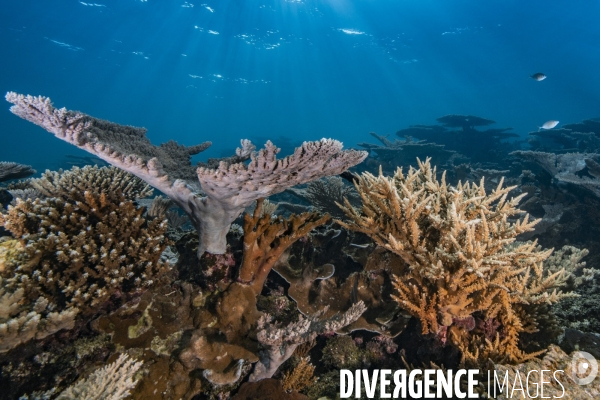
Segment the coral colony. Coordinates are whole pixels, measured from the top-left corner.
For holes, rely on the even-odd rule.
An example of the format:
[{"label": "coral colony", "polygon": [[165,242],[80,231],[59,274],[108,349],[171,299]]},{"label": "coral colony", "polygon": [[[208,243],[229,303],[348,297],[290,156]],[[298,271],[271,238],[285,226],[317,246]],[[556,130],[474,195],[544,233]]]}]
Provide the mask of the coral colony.
[{"label": "coral colony", "polygon": [[[415,125],[398,132],[399,141],[371,133],[382,145],[360,143],[366,151],[343,150],[341,142],[331,139],[303,143],[287,157],[277,158],[278,148],[269,141],[258,152],[250,140],[243,140],[234,155],[193,165],[190,158],[210,147],[210,141],[187,147],[173,141],[153,146],[144,129],[121,125],[53,106],[49,98],[7,94],[13,113],[92,155],[81,162],[106,162],[108,166],[77,166],[24,180],[36,172],[30,166],[0,161],[0,310],[0,398],[191,399],[200,394],[211,399],[252,399],[268,393],[275,398],[562,398],[579,399],[600,397],[600,383],[582,381],[587,372],[575,365],[597,351],[592,333],[600,327],[592,305],[597,269],[586,267],[600,261],[596,232],[600,219],[600,123],[593,120],[530,133],[530,150],[521,150],[509,128],[477,130],[495,121],[473,116],[449,115],[437,119],[440,125]],[[473,146],[484,137],[486,151],[477,153]],[[559,234],[568,230],[570,242]]]}]

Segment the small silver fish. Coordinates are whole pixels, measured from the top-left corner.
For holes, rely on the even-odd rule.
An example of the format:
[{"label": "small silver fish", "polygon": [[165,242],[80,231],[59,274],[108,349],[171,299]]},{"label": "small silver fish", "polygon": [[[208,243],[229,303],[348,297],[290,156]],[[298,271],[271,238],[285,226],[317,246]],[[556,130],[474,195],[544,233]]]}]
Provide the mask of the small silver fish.
[{"label": "small silver fish", "polygon": [[559,121],[555,120],[550,120],[546,122],[540,127],[539,126],[538,132],[542,129],[549,130],[547,129],[552,129],[558,125],[559,123]]},{"label": "small silver fish", "polygon": [[537,81],[542,81],[548,77],[544,74],[539,72],[532,75],[531,74],[531,78]]}]

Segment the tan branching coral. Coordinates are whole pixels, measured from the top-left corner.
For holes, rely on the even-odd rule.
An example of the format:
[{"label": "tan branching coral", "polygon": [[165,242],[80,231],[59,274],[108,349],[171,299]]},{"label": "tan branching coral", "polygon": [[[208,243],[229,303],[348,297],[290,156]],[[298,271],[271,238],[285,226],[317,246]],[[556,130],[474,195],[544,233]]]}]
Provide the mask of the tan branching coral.
[{"label": "tan branching coral", "polygon": [[31,296],[46,295],[60,306],[74,306],[80,308],[93,307],[105,301],[116,291],[124,287],[130,288],[148,286],[169,267],[159,260],[168,243],[164,236],[167,226],[164,220],[147,220],[142,217],[143,210],[137,208],[133,202],[125,201],[117,204],[107,201],[104,194],[97,196],[85,191],[85,200],[75,204],[54,198],[23,201],[19,200],[15,206],[10,206],[7,214],[0,216],[0,223],[24,244],[24,249],[3,273],[14,286],[22,285]]},{"label": "tan branching coral", "polygon": [[96,370],[84,379],[67,388],[56,397],[57,400],[75,400],[79,399],[94,400],[118,400],[127,398],[130,394],[130,391],[137,385],[139,378],[135,375],[141,367],[143,363],[131,358],[125,354],[121,354],[114,362]]},{"label": "tan branching coral", "polygon": [[[249,141],[243,140],[233,164],[227,161],[220,162],[217,168],[201,167],[194,169],[191,164],[191,156],[206,149],[210,142],[188,147],[179,145],[173,141],[156,146],[151,144],[145,135],[145,129],[124,126],[94,118],[83,113],[54,108],[49,98],[28,96],[8,92],[6,100],[14,104],[10,109],[13,113],[42,127],[57,137],[86,151],[121,169],[130,172],[164,193],[188,214],[199,235],[198,258],[206,251],[215,254],[223,254],[226,250],[226,236],[232,222],[251,204],[259,198],[282,192],[287,188],[327,176],[339,174],[364,160],[368,153],[354,150],[342,150],[342,142],[328,139],[312,142],[305,142],[288,157],[277,159],[278,148],[269,141],[257,153]],[[250,157],[248,165],[238,161]]]},{"label": "tan branching coral", "polygon": [[0,276],[0,354],[6,352],[19,345],[33,339],[42,339],[63,329],[73,329],[78,310],[72,307],[64,309],[59,312],[55,310],[55,305],[51,304],[45,297],[39,297],[33,302],[25,298],[25,290],[20,287],[12,291],[5,287],[5,281]]},{"label": "tan branching coral", "polygon": [[[356,184],[363,203],[361,211],[356,210],[347,202],[343,208],[349,218],[349,222],[337,221],[347,228],[367,234],[379,245],[397,254],[406,264],[405,272],[396,276],[394,282],[397,293],[395,300],[406,310],[421,321],[423,334],[433,333],[443,342],[449,339],[463,350],[463,362],[490,356],[497,360],[521,361],[534,355],[522,353],[518,346],[519,334],[526,329],[518,315],[519,308],[526,304],[553,303],[568,295],[557,290],[571,275],[562,268],[550,272],[543,264],[553,250],[542,250],[534,243],[515,243],[516,236],[532,229],[537,221],[529,221],[528,214],[514,222],[508,219],[522,213],[516,207],[522,196],[508,199],[508,194],[514,187],[502,187],[503,182],[490,194],[485,193],[483,178],[480,184],[459,184],[456,188],[445,183],[445,173],[439,181],[428,160],[424,162],[419,161],[419,169],[411,168],[405,176],[400,168],[392,178],[364,173]],[[485,330],[483,324],[499,326]]]},{"label": "tan branching coral", "polygon": [[81,168],[77,167],[64,171],[45,171],[40,179],[30,179],[30,186],[47,197],[61,198],[70,201],[85,201],[84,195],[87,190],[97,194],[103,193],[107,201],[118,203],[124,199],[133,200],[146,197],[152,194],[152,188],[140,179],[129,173],[114,167],[85,166]]},{"label": "tan branching coral", "polygon": [[[69,311],[72,318],[78,311],[87,314],[106,301],[115,293],[134,290],[149,286],[170,267],[159,258],[169,242],[164,235],[168,226],[165,220],[144,218],[142,209],[137,208],[132,198],[147,194],[149,189],[142,181],[115,168],[86,167],[65,172],[62,177],[48,172],[35,183],[51,197],[33,200],[19,200],[4,214],[0,214],[0,225],[9,230],[21,245],[5,255],[0,276],[4,277],[3,286],[8,293],[23,293],[25,303],[34,303],[31,307],[38,313],[46,308]],[[45,303],[53,305],[37,310],[40,299],[44,299]],[[11,313],[11,318],[18,318]]]},{"label": "tan branching coral", "polygon": [[245,214],[244,219],[244,255],[239,274],[238,281],[251,286],[258,295],[261,291],[267,277],[273,266],[287,248],[297,240],[308,234],[312,229],[325,223],[331,218],[327,215],[321,216],[315,213],[305,213],[298,215],[292,215],[289,220],[279,217],[274,218],[271,214],[264,213],[261,217],[264,199],[258,199],[253,215]]},{"label": "tan branching coral", "polygon": [[282,381],[282,386],[285,391],[289,392],[294,391],[299,392],[309,387],[315,383],[317,379],[314,375],[315,367],[310,362],[310,357],[301,357],[297,365],[288,373],[284,374]]}]

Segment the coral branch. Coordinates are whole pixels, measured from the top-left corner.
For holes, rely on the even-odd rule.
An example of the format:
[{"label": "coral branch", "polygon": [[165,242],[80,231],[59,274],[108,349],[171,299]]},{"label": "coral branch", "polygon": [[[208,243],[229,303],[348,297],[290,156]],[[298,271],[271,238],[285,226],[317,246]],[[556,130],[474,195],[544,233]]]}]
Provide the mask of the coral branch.
[{"label": "coral branch", "polygon": [[261,212],[264,199],[259,199],[253,215],[245,214],[244,219],[244,255],[238,278],[240,282],[250,285],[258,295],[261,291],[264,283],[273,266],[287,248],[292,245],[295,241],[308,234],[312,229],[325,223],[330,219],[329,215],[321,216],[315,213],[309,212],[298,215],[292,215],[288,221],[279,216],[274,219],[271,215],[266,213],[261,216]]},{"label": "coral branch", "polygon": [[253,382],[272,377],[281,364],[289,358],[300,344],[313,340],[320,334],[334,332],[350,324],[358,319],[366,309],[362,301],[353,305],[343,314],[338,314],[327,320],[318,320],[324,311],[299,320],[282,328],[271,323],[269,315],[262,316],[259,322],[257,337],[263,348],[260,355],[260,361],[256,364],[255,369],[249,380]]}]

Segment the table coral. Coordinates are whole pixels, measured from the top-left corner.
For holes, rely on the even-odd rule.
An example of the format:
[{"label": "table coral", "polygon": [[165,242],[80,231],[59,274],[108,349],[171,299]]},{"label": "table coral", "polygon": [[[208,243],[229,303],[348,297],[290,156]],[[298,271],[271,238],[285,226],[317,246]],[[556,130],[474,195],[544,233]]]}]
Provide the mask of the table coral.
[{"label": "table coral", "polygon": [[242,146],[236,150],[237,161],[251,158],[248,164],[223,161],[215,168],[199,166],[196,170],[191,164],[190,157],[210,147],[210,141],[190,147],[178,145],[174,140],[155,147],[147,138],[144,129],[125,126],[94,118],[83,113],[54,108],[49,98],[20,95],[10,91],[6,96],[6,100],[14,104],[10,109],[13,113],[40,126],[65,141],[93,154],[111,164],[137,176],[165,194],[187,213],[199,234],[198,259],[206,251],[215,254],[223,254],[226,250],[226,236],[231,224],[254,201],[283,191],[289,187],[331,175],[336,175],[363,161],[367,155],[366,151],[342,150],[342,142],[328,139],[312,142],[305,142],[289,156],[282,159],[275,158],[279,149],[269,141],[258,153],[250,141],[242,140]]}]

